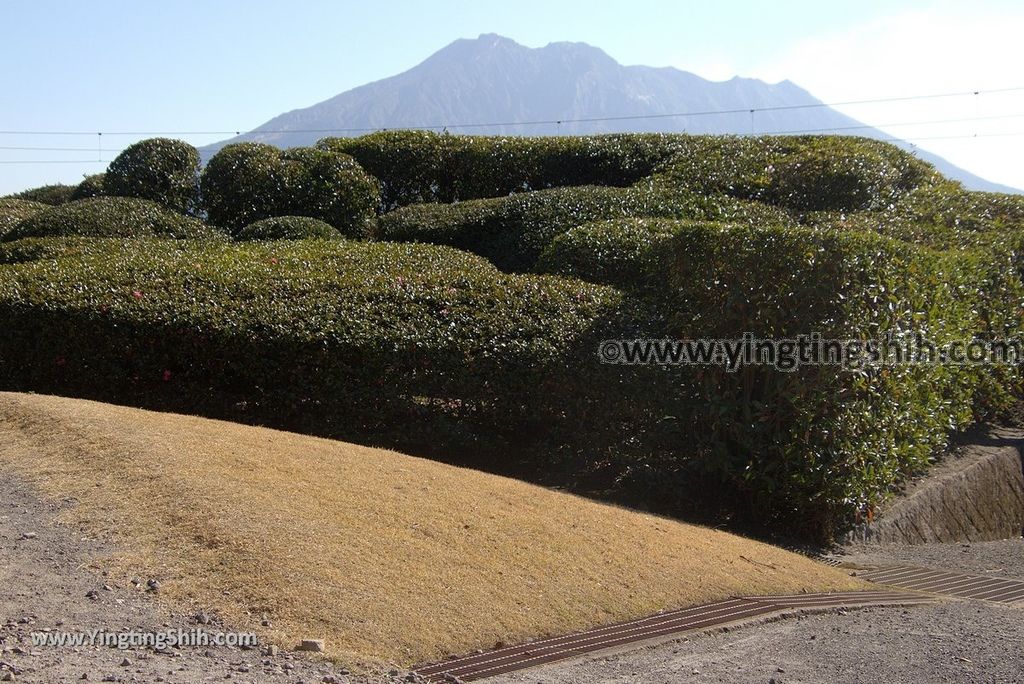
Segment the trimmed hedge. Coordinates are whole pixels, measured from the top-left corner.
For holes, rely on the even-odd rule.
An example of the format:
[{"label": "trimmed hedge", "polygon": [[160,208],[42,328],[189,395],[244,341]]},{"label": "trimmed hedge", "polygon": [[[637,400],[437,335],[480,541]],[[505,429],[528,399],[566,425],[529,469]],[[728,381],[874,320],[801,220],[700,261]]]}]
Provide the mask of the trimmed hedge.
[{"label": "trimmed hedge", "polygon": [[137,198],[115,197],[98,197],[71,202],[41,211],[23,221],[3,238],[8,241],[31,237],[57,237],[74,236],[97,237],[146,237],[151,236],[182,239],[223,236],[219,232],[206,226],[198,220],[184,215],[151,201]]},{"label": "trimmed hedge", "polygon": [[356,161],[347,155],[310,148],[295,148],[284,151],[261,143],[239,143],[225,146],[209,162],[202,174],[203,201],[211,222],[237,231],[255,221],[276,216],[298,215],[324,220],[349,237],[363,237],[368,234],[380,203],[379,183],[362,169]]},{"label": "trimmed hedge", "polygon": [[2,198],[0,202],[0,240],[3,240],[5,235],[13,231],[20,222],[48,208],[50,206],[42,203],[26,200]]},{"label": "trimmed hedge", "polygon": [[[103,197],[38,212],[0,244],[0,388],[68,393],[248,420],[457,458],[477,455],[476,464],[497,469],[530,457],[533,476],[575,484],[670,513],[713,509],[754,527],[820,538],[877,502],[901,480],[928,465],[950,431],[1006,406],[1021,377],[1014,367],[902,366],[848,370],[806,365],[787,373],[768,366],[746,366],[732,373],[718,366],[601,365],[595,352],[603,339],[789,338],[814,332],[831,339],[868,340],[920,331],[935,341],[1020,337],[1024,307],[1024,204],[1017,198],[964,191],[913,157],[883,143],[856,139],[639,136],[551,139],[486,138],[398,132],[283,151],[264,145],[231,145],[216,156],[202,176],[209,217],[244,239],[290,241],[237,244],[216,240],[150,240],[152,234],[211,235],[200,223],[142,200]],[[465,201],[406,206],[381,216],[373,234],[387,244],[300,238],[369,231],[376,206],[443,199]],[[136,239],[27,237],[108,234]],[[384,199],[363,166],[381,176]],[[560,275],[504,274],[500,269]]]},{"label": "trimmed hedge", "polygon": [[[853,507],[875,505],[896,483],[929,465],[935,453],[946,444],[948,431],[968,425],[978,404],[1006,399],[990,395],[993,374],[1002,376],[1008,369],[971,367],[905,365],[844,372],[829,366],[804,366],[788,374],[767,366],[746,366],[731,374],[720,367],[682,369],[679,400],[691,407],[691,442],[702,454],[703,466],[720,475],[748,499],[751,514],[771,527],[802,527],[805,532],[823,536],[847,519]],[[718,227],[690,225],[677,230],[662,270],[665,290],[671,294],[672,316],[667,334],[674,339],[736,339],[750,331],[760,338],[786,339],[818,332],[824,339],[878,340],[888,333],[921,332],[938,344],[992,334],[1017,336],[1024,297],[1019,279],[1012,274],[1013,254],[976,251],[938,252],[870,234],[791,228]]]},{"label": "trimmed hedge", "polygon": [[1005,244],[1010,237],[1024,234],[1024,196],[965,191],[958,183],[942,182],[915,190],[882,211],[836,212],[809,212],[799,217],[801,222],[811,226],[874,232],[901,240],[940,249],[967,248]]},{"label": "trimmed hedge", "polygon": [[724,220],[755,225],[792,223],[792,219],[785,213],[765,205],[724,197],[703,197],[687,193],[655,192],[642,187],[626,188],[583,186],[522,193],[500,198],[467,201],[454,204],[421,204],[400,208],[381,217],[375,235],[376,239],[398,241],[419,241],[458,247],[487,257],[504,270],[523,271],[532,269],[541,253],[555,237],[574,227],[594,221],[626,217],[672,217],[705,220]]},{"label": "trimmed hedge", "polygon": [[884,208],[920,186],[936,183],[941,178],[930,165],[890,144],[864,138],[825,136],[804,136],[796,137],[680,136],[673,156],[658,169],[658,182],[704,194],[722,193],[741,198],[762,201],[797,211],[852,211]]},{"label": "trimmed hedge", "polygon": [[502,274],[481,258],[456,250],[432,246],[340,241],[309,241],[233,244],[216,241],[106,240],[75,242],[58,258],[37,244],[38,261],[25,248],[21,259],[0,268],[0,313],[6,332],[0,339],[0,386],[105,398],[137,397],[151,405],[174,406],[377,442],[402,442],[439,450],[496,441],[522,448],[524,433],[536,439],[552,431],[578,430],[584,391],[565,383],[567,372],[593,356],[591,340],[576,348],[596,324],[619,307],[621,298],[614,290],[567,279]]},{"label": "trimmed hedge", "polygon": [[258,240],[332,239],[339,239],[343,237],[340,232],[328,223],[308,217],[286,216],[264,219],[250,224],[237,233],[236,239],[241,241]]},{"label": "trimmed hedge", "polygon": [[113,196],[134,197],[151,200],[185,213],[193,212],[198,206],[200,156],[197,149],[183,141],[165,138],[152,138],[132,144],[120,153],[109,165],[103,181],[104,194]]},{"label": "trimmed hedge", "polygon": [[706,194],[727,194],[738,198],[764,201],[795,210],[852,210],[882,207],[916,187],[936,182],[940,179],[931,166],[892,145],[865,138],[825,136],[780,137],[776,136],[693,136],[682,134],[626,134],[532,138],[489,136],[459,136],[421,131],[390,131],[354,138],[324,138],[316,146],[350,154],[382,181],[385,209],[423,202],[453,202],[556,187],[587,185],[629,186],[658,172],[670,187]]},{"label": "trimmed hedge", "polygon": [[76,187],[71,185],[61,184],[52,184],[30,189],[9,195],[5,199],[17,199],[37,202],[49,205],[58,205],[63,204],[72,200],[72,195]]},{"label": "trimmed hedge", "polygon": [[660,254],[671,241],[673,235],[684,223],[655,219],[632,218],[589,223],[569,230],[557,236],[542,253],[536,265],[536,271],[575,277],[591,282],[613,285],[622,288],[644,287],[656,271]]},{"label": "trimmed hedge", "polygon": [[87,175],[86,178],[76,187],[71,196],[71,201],[102,196],[106,194],[104,186],[106,173]]},{"label": "trimmed hedge", "polygon": [[441,134],[425,131],[386,131],[355,138],[324,138],[316,146],[350,155],[382,182],[384,207],[388,210],[405,205],[426,202],[449,202],[504,196],[512,193],[567,186],[596,185],[627,186],[646,177],[671,153],[676,136],[656,134],[620,134],[589,136],[539,137],[468,136]]}]

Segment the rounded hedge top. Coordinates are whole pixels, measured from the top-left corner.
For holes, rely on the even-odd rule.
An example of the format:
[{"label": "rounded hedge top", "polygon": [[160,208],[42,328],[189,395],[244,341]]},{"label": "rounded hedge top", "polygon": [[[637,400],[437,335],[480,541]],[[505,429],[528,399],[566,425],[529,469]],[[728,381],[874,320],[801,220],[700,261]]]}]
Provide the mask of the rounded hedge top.
[{"label": "rounded hedge top", "polygon": [[557,236],[542,253],[535,267],[537,272],[571,276],[592,282],[625,287],[642,285],[661,246],[669,242],[673,234],[684,226],[702,222],[639,218],[626,218],[584,224],[571,229]]},{"label": "rounded hedge top", "polygon": [[307,216],[325,221],[348,237],[367,237],[380,203],[380,185],[352,157],[337,152],[308,148],[296,148],[283,151],[269,145],[258,143],[239,143],[225,146],[210,160],[202,174],[203,201],[211,223],[224,226],[236,232],[252,222],[276,216]]},{"label": "rounded hedge top", "polygon": [[194,147],[182,141],[164,138],[154,138],[141,141],[130,146],[120,153],[109,166],[104,181],[104,194],[127,197],[135,197],[152,200],[181,211],[191,211],[196,208],[198,200],[198,178],[200,163],[199,153]]},{"label": "rounded hedge top", "polygon": [[4,199],[15,199],[26,200],[51,205],[58,205],[71,201],[73,192],[77,186],[61,184],[52,184],[30,189],[11,195]]},{"label": "rounded hedge top", "polygon": [[99,173],[86,176],[84,180],[76,187],[71,196],[71,200],[77,200],[106,195],[104,188],[106,173]]},{"label": "rounded hedge top", "polygon": [[8,233],[12,231],[20,222],[44,210],[48,209],[49,205],[34,201],[8,198],[0,198],[0,241]]},{"label": "rounded hedge top", "polygon": [[250,224],[237,233],[236,239],[241,241],[258,240],[328,239],[342,239],[342,235],[336,228],[321,220],[303,216],[284,216],[264,219]]},{"label": "rounded hedge top", "polygon": [[679,136],[673,156],[661,166],[656,177],[659,182],[705,194],[723,193],[735,197],[760,201],[798,211],[853,211],[883,208],[919,186],[934,183],[939,178],[931,166],[891,144],[864,138],[828,136]]},{"label": "rounded hedge top", "polygon": [[214,237],[220,234],[198,220],[168,209],[152,201],[136,198],[114,197],[97,197],[72,202],[41,211],[21,222],[2,239],[7,240],[35,237],[83,236],[88,237],[164,237],[177,239]]}]

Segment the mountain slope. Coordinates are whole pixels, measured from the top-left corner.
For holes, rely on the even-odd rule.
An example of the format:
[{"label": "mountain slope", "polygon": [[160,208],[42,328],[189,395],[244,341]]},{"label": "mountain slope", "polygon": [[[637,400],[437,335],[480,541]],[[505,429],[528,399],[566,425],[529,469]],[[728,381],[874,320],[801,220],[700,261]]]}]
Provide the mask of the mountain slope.
[{"label": "mountain slope", "polygon": [[[492,33],[473,39],[458,40],[401,74],[349,90],[318,104],[279,115],[250,132],[202,149],[206,159],[226,143],[247,140],[266,142],[283,147],[307,145],[326,135],[357,135],[383,128],[446,128],[454,133],[517,135],[589,134],[615,132],[684,132],[696,134],[732,133],[737,134],[834,130],[883,139],[891,137],[874,128],[853,128],[863,124],[825,105],[789,80],[774,84],[740,77],[717,83],[678,69],[620,65],[600,49],[581,43],[558,42],[534,50]],[[1012,192],[1018,191],[989,182],[906,143],[898,143],[972,189]],[[795,106],[799,108],[749,112],[753,109]],[[688,116],[670,116],[681,112],[693,113]]]}]

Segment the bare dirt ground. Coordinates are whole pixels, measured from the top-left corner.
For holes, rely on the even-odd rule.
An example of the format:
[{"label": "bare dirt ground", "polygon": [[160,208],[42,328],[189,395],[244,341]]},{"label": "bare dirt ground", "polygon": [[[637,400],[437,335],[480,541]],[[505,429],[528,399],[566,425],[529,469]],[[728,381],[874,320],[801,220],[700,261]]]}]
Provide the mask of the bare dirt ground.
[{"label": "bare dirt ground", "polygon": [[[147,585],[148,578],[140,578],[140,586],[120,586],[102,575],[98,562],[112,551],[103,544],[53,521],[61,505],[46,504],[8,474],[0,473],[0,681],[52,684],[81,681],[194,683],[220,681],[285,683],[354,682],[365,681],[362,677],[352,676],[329,663],[291,653],[268,654],[263,648],[245,650],[231,647],[187,647],[166,649],[162,653],[150,648],[80,647],[32,646],[32,632],[75,632],[101,629],[111,632],[164,632],[168,630],[227,632],[232,628],[217,624],[216,616],[166,614]],[[390,679],[402,680],[407,673],[396,672]]]},{"label": "bare dirt ground", "polygon": [[[896,684],[947,682],[982,683],[1024,683],[1024,606],[1010,606],[978,601],[948,600],[935,605],[906,608],[877,608],[803,616],[740,629],[707,634],[613,655],[548,666],[486,680],[492,684],[566,684],[584,682],[595,684],[658,684],[690,682],[804,684],[861,684],[869,681]],[[1024,579],[1024,538],[1007,541],[941,545],[850,548],[841,560],[862,565],[905,563]]]}]

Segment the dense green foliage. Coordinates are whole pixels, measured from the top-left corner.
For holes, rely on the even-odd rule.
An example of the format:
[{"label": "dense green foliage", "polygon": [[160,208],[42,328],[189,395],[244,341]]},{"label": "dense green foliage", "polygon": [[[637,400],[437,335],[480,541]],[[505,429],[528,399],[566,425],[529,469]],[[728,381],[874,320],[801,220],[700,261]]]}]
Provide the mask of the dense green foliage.
[{"label": "dense green foliage", "polygon": [[72,201],[102,196],[106,194],[105,187],[105,173],[88,175],[73,191],[70,198]]},{"label": "dense green foliage", "polygon": [[560,234],[546,247],[535,266],[538,272],[572,276],[591,282],[614,285],[621,288],[644,287],[658,272],[659,260],[675,232],[685,223],[646,218],[629,218],[584,224]]},{"label": "dense green foliage", "polygon": [[250,224],[237,233],[236,239],[241,241],[256,240],[277,240],[316,239],[339,239],[343,237],[339,231],[326,222],[308,217],[292,216],[285,216],[265,219]]},{"label": "dense green foliage", "polygon": [[432,442],[444,424],[452,425],[452,436],[471,443],[474,424],[492,439],[513,439],[530,423],[556,427],[566,421],[558,416],[576,401],[573,387],[558,383],[579,356],[573,346],[599,318],[619,305],[619,295],[608,288],[557,278],[501,274],[483,259],[452,249],[429,246],[340,241],[226,243],[154,240],[72,240],[59,255],[31,240],[0,271],[0,315],[6,326],[0,343],[0,386],[78,393],[99,397],[144,396],[151,402],[199,402],[205,410],[230,415],[245,401],[249,416],[378,441],[403,434],[406,442]]},{"label": "dense green foliage", "polygon": [[[95,197],[52,208],[21,200],[0,200],[0,387],[76,394],[202,412],[444,455],[474,454],[476,465],[498,468],[529,462],[526,472],[667,512],[710,512],[770,529],[822,538],[929,464],[953,430],[1005,407],[1022,379],[1016,366],[905,365],[856,367],[746,365],[732,373],[717,365],[601,364],[598,343],[609,339],[788,338],[816,333],[827,339],[872,340],[921,332],[934,342],[1019,337],[1024,316],[1024,199],[963,190],[911,155],[885,143],[857,138],[637,135],[549,138],[480,137],[397,131],[282,151],[260,143],[229,145],[215,155],[201,176],[203,222],[143,198]],[[120,172],[128,186],[154,188],[153,171],[177,167],[184,196],[187,163]],[[103,181],[91,176],[73,191],[77,197],[110,188],[112,168]],[[184,210],[196,207],[168,190],[158,201]],[[209,225],[229,228],[238,240],[157,240],[223,236]],[[147,140],[159,160],[169,145]]]},{"label": "dense green foliage", "polygon": [[417,241],[454,246],[485,256],[501,268],[508,270],[530,270],[549,243],[561,233],[588,222],[624,217],[674,217],[704,220],[727,220],[751,225],[793,223],[789,215],[767,206],[722,196],[706,197],[688,193],[654,192],[642,187],[627,188],[583,186],[523,193],[497,198],[465,201],[453,204],[421,204],[400,208],[381,217],[375,236],[380,239],[398,241]]},{"label": "dense green foliage", "polygon": [[649,175],[657,164],[670,154],[673,136],[655,135],[615,135],[564,137],[523,137],[459,136],[422,131],[389,131],[353,138],[324,138],[316,146],[352,155],[371,173],[382,180],[384,205],[388,209],[421,202],[450,202],[502,196],[512,193],[566,186],[596,185],[627,186]]},{"label": "dense green foliage", "polygon": [[936,177],[930,166],[891,145],[868,139],[820,136],[784,137],[693,136],[676,134],[627,134],[536,138],[447,135],[418,131],[391,131],[354,138],[326,138],[317,146],[349,154],[382,181],[386,209],[422,202],[453,202],[556,187],[587,185],[628,186],[655,174],[668,187],[706,194],[726,194],[739,198],[757,200],[796,210],[854,210],[880,207]]},{"label": "dense green foliage", "polygon": [[[676,233],[664,272],[673,310],[667,336],[680,339],[737,338],[750,331],[761,338],[790,339],[815,332],[828,340],[879,340],[889,333],[920,332],[938,345],[987,333],[1018,335],[1024,295],[1018,278],[1010,278],[1011,254],[934,251],[864,233],[785,228],[757,229],[686,226]],[[998,401],[999,397],[978,394],[989,388],[988,377],[1005,369],[975,367],[906,365],[846,371],[820,365],[802,367],[790,373],[763,366],[745,367],[731,374],[717,366],[689,374],[694,380],[693,438],[705,454],[704,461],[749,494],[754,509],[780,523],[800,521],[812,530],[826,530],[854,504],[873,504],[892,484],[927,465],[937,449],[944,445],[949,430],[969,424],[979,403]]]},{"label": "dense green foliage", "polygon": [[684,188],[705,194],[722,193],[741,198],[761,201],[799,211],[827,210],[848,211],[883,208],[925,183],[933,182],[937,176],[930,166],[894,146],[868,139],[821,136],[787,137],[681,136],[676,141],[676,150],[672,157],[658,169],[657,179],[671,187]]},{"label": "dense green foliage", "polygon": [[202,175],[203,200],[210,222],[236,231],[253,222],[266,218],[289,215],[306,216],[323,220],[349,237],[363,237],[368,234],[380,202],[379,183],[348,155],[314,148],[297,148],[281,151],[271,146],[257,143],[239,143],[225,146],[210,160]]},{"label": "dense green foliage", "polygon": [[183,212],[193,212],[198,206],[198,178],[200,159],[198,151],[192,146],[182,141],[164,138],[151,138],[132,144],[120,153],[110,164],[104,178],[104,194],[113,196],[134,197],[151,200]]},{"label": "dense green foliage", "polygon": [[11,240],[30,237],[57,237],[76,236],[99,237],[143,237],[192,238],[217,236],[218,232],[206,226],[197,219],[178,213],[152,201],[135,198],[119,197],[97,197],[73,202],[40,211],[20,223],[2,239]]},{"label": "dense green foliage", "polygon": [[18,199],[36,202],[51,205],[58,205],[71,201],[73,192],[76,186],[61,184],[52,184],[30,189],[10,195],[4,199]]},{"label": "dense green foliage", "polygon": [[48,208],[49,205],[28,200],[1,198],[0,203],[0,240],[4,239],[5,235],[13,231],[20,222]]}]

